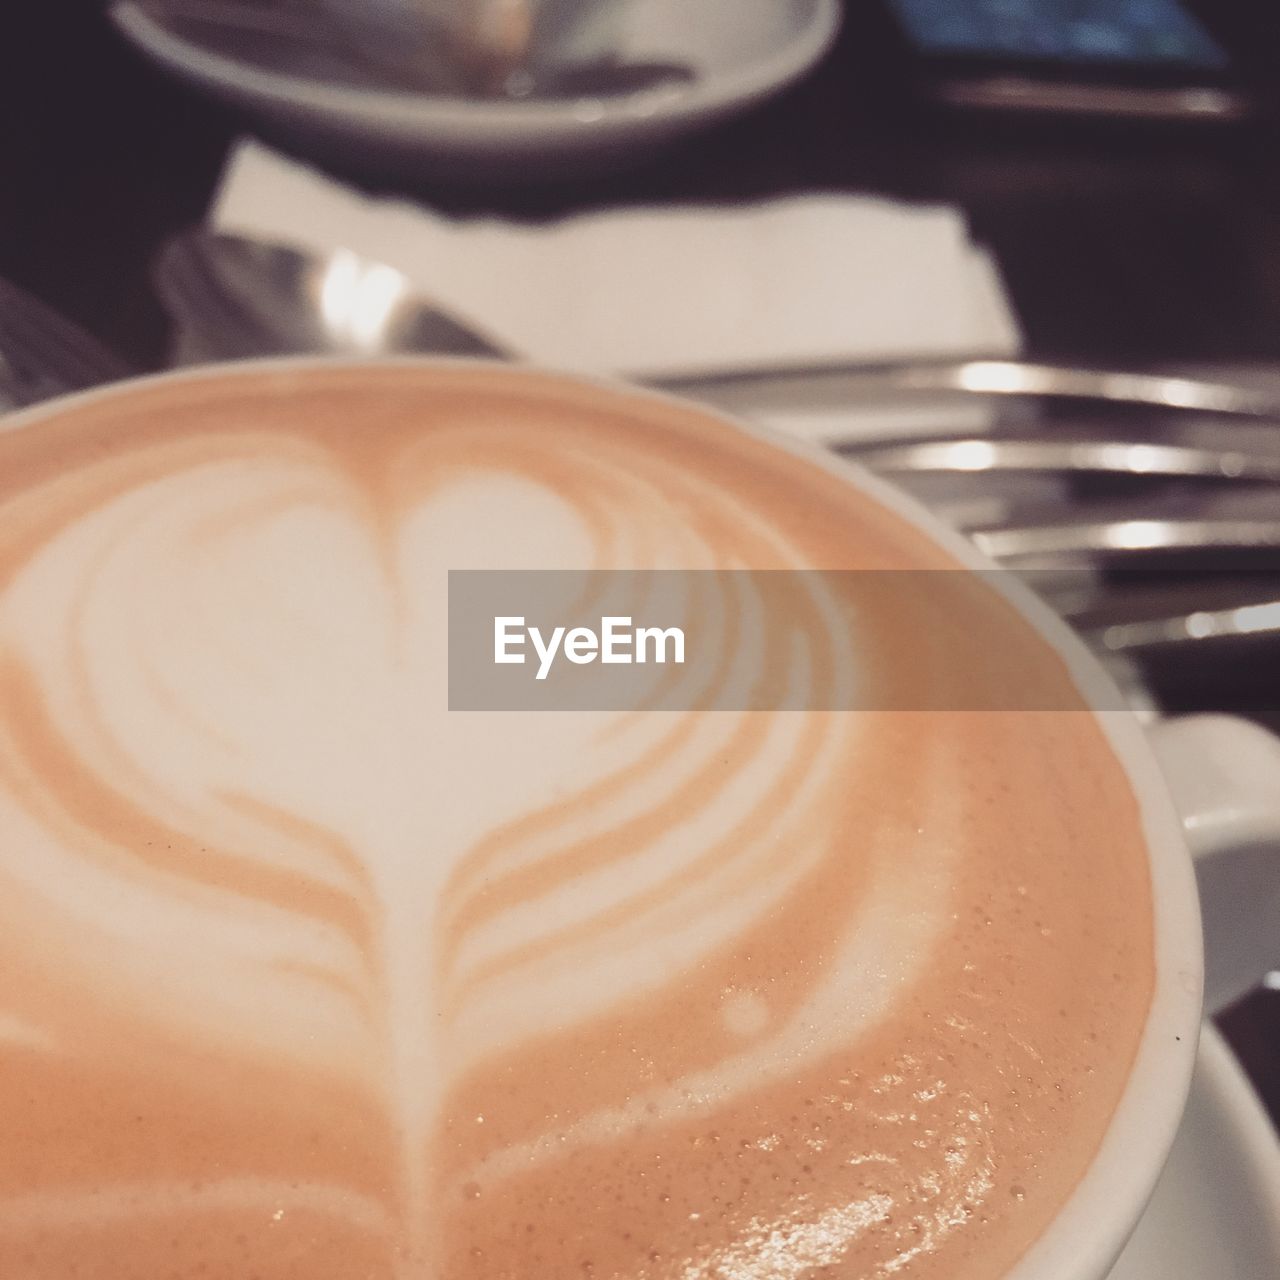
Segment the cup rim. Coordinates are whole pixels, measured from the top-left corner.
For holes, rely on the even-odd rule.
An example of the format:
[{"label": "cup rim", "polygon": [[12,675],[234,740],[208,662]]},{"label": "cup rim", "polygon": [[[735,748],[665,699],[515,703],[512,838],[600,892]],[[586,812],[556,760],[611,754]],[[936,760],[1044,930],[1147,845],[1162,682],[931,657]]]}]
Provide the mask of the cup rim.
[{"label": "cup rim", "polygon": [[[1141,815],[1152,894],[1155,975],[1151,1001],[1133,1065],[1101,1142],[1081,1179],[1050,1224],[1000,1280],[1102,1280],[1115,1262],[1147,1203],[1176,1135],[1190,1088],[1202,1016],[1203,952],[1199,905],[1191,856],[1169,790],[1144,731],[1130,712],[1090,709],[1133,789]],[[156,385],[303,372],[310,369],[363,371],[402,368],[464,370],[591,387],[616,395],[691,409],[814,465],[885,506],[966,567],[981,572],[999,568],[974,545],[910,495],[861,466],[818,445],[682,396],[625,382],[621,378],[485,357],[393,356],[367,357],[273,356],[165,370],[67,394],[0,416],[0,431],[20,430],[93,401],[123,398]],[[1114,687],[1104,668],[1070,627],[1012,573],[999,574],[1000,590],[1063,661],[1076,685]]]}]

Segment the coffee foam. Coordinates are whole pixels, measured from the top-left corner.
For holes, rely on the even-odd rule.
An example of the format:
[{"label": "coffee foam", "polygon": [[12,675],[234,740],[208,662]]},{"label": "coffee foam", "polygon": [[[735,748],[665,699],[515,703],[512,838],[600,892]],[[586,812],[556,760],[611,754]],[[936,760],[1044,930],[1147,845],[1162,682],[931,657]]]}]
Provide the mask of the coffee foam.
[{"label": "coffee foam", "polygon": [[[247,374],[140,388],[0,438],[0,1020],[0,1091],[33,1101],[0,1117],[0,1274],[63,1278],[74,1259],[109,1280],[143,1274],[339,1277],[596,1276],[999,1276],[1044,1226],[1095,1150],[1135,1052],[1152,985],[1149,889],[1136,805],[1094,719],[1084,712],[449,713],[445,683],[446,571],[458,568],[944,568],[950,562],[920,535],[824,471],[682,409],[517,373],[409,369]],[[797,602],[811,646],[800,680],[955,680],[949,646],[901,617],[818,598]],[[975,647],[993,647],[992,681],[1009,665],[1067,687],[1056,660],[1004,604],[967,596]],[[750,600],[718,601],[727,661]]]}]

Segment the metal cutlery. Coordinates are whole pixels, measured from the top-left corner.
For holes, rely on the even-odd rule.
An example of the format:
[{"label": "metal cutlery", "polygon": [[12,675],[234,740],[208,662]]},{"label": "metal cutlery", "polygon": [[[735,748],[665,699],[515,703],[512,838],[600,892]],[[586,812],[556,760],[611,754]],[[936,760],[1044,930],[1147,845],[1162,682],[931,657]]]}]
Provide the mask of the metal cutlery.
[{"label": "metal cutlery", "polygon": [[768,386],[783,404],[802,390],[806,398],[876,400],[887,396],[955,394],[1029,399],[1078,400],[1099,404],[1181,410],[1280,421],[1280,393],[1207,378],[1070,367],[1015,359],[964,358],[935,361],[888,362],[871,366],[838,361],[806,365],[757,366],[741,371],[708,371],[692,376],[660,380],[667,389],[704,392],[748,386]]},{"label": "metal cutlery", "polygon": [[1215,493],[1205,497],[1178,495],[1140,501],[1076,503],[1024,513],[1013,513],[996,527],[972,527],[965,531],[986,554],[1008,565],[1148,562],[1153,565],[1177,555],[1182,562],[1218,568],[1233,562],[1248,567],[1261,559],[1270,570],[1280,576],[1280,491],[1267,485],[1254,492]]},{"label": "metal cutlery", "polygon": [[1224,640],[1280,640],[1280,582],[1224,575],[1218,580],[1173,581],[1167,584],[1147,574],[1140,582],[1121,579],[1103,586],[1076,608],[1064,611],[1068,619],[1094,647],[1114,653],[1132,653],[1159,649],[1172,650]]},{"label": "metal cutlery", "polygon": [[865,443],[843,447],[840,451],[879,472],[892,475],[1009,473],[1111,475],[1147,478],[1192,478],[1221,481],[1280,481],[1280,428],[1267,431],[1260,439],[1245,441],[1236,424],[1201,424],[1195,429],[1162,423],[1157,438],[1114,423],[1053,422],[1051,429],[1008,431]]},{"label": "metal cutlery", "polygon": [[[172,239],[158,259],[154,277],[166,305],[201,351],[214,358],[243,353],[247,338],[237,327],[251,320],[258,350],[378,354],[425,351],[503,356],[511,353],[478,326],[426,297],[397,269],[344,250],[323,254],[197,228]],[[844,361],[719,370],[644,379],[648,384],[676,393],[712,399],[718,391],[750,390],[761,408],[797,402],[843,404],[939,394],[1088,401],[1094,404],[1196,411],[1209,414],[1280,421],[1280,393],[1207,378],[1064,367],[1032,361],[976,358],[872,364]]]},{"label": "metal cutlery", "polygon": [[300,353],[355,355],[425,353],[500,357],[506,355],[499,344],[421,297],[398,270],[342,250],[325,256],[242,237],[197,230],[176,237],[164,247],[154,263],[153,280],[163,304],[177,322],[189,361],[232,359],[256,355]]}]

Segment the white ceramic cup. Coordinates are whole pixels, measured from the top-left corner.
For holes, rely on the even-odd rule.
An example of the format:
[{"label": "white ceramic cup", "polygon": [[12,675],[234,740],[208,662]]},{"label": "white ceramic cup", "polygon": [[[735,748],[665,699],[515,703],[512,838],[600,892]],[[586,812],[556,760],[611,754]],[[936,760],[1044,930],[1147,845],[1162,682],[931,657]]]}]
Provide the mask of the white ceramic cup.
[{"label": "white ceramic cup", "polygon": [[[1207,988],[1211,1011],[1248,988],[1280,957],[1280,741],[1250,722],[1222,716],[1197,716],[1144,726],[1129,712],[1101,711],[1096,713],[1138,797],[1146,832],[1153,894],[1156,973],[1154,993],[1138,1054],[1123,1094],[1092,1165],[1047,1230],[1008,1274],[1007,1280],[1104,1280],[1141,1215],[1176,1134],[1189,1087],[1204,1006],[1205,950],[1194,873],[1201,872],[1207,928]],[[808,460],[896,512],[967,567],[988,572],[995,567],[959,534],[888,483],[814,446],[734,421],[708,408],[703,412]],[[69,407],[103,398],[128,399],[134,386],[277,370],[299,371],[325,360],[287,359],[189,369],[71,396],[0,420],[0,428],[27,426]],[[1070,668],[1084,689],[1107,683],[1097,661],[1065,624],[1010,574],[1003,574],[1004,591]]]},{"label": "white ceramic cup", "polygon": [[[1104,1280],[1141,1215],[1175,1136],[1185,1101],[1202,1011],[1211,1014],[1245,993],[1280,956],[1280,741],[1254,723],[1223,715],[1199,715],[1166,720],[1114,739],[1147,818],[1156,930],[1157,986],[1137,1060],[1095,1160],[1053,1224],[1009,1274],[1009,1280]],[[1185,891],[1190,867],[1199,881],[1204,933]],[[1173,801],[1175,826],[1164,817],[1169,798]]]}]

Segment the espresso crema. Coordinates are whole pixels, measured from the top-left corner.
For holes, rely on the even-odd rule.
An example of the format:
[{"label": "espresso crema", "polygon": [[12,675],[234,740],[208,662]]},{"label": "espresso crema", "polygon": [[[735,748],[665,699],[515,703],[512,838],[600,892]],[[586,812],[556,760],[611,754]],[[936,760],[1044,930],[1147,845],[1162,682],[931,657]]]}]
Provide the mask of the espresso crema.
[{"label": "espresso crema", "polygon": [[[1140,813],[1126,776],[1090,712],[952,710],[851,712],[450,713],[446,696],[445,575],[455,568],[951,568],[927,537],[827,470],[686,408],[521,372],[403,367],[245,372],[155,383],[72,405],[0,437],[0,1276],[17,1280],[606,1280],[792,1280],[999,1278],[1048,1224],[1095,1154],[1135,1056],[1153,988],[1152,907]],[[1079,706],[1059,660],[1022,619],[982,590],[949,634],[891,610],[841,613],[858,679],[932,681],[944,696],[965,646],[989,660],[964,664],[966,682],[1032,673]]]}]

